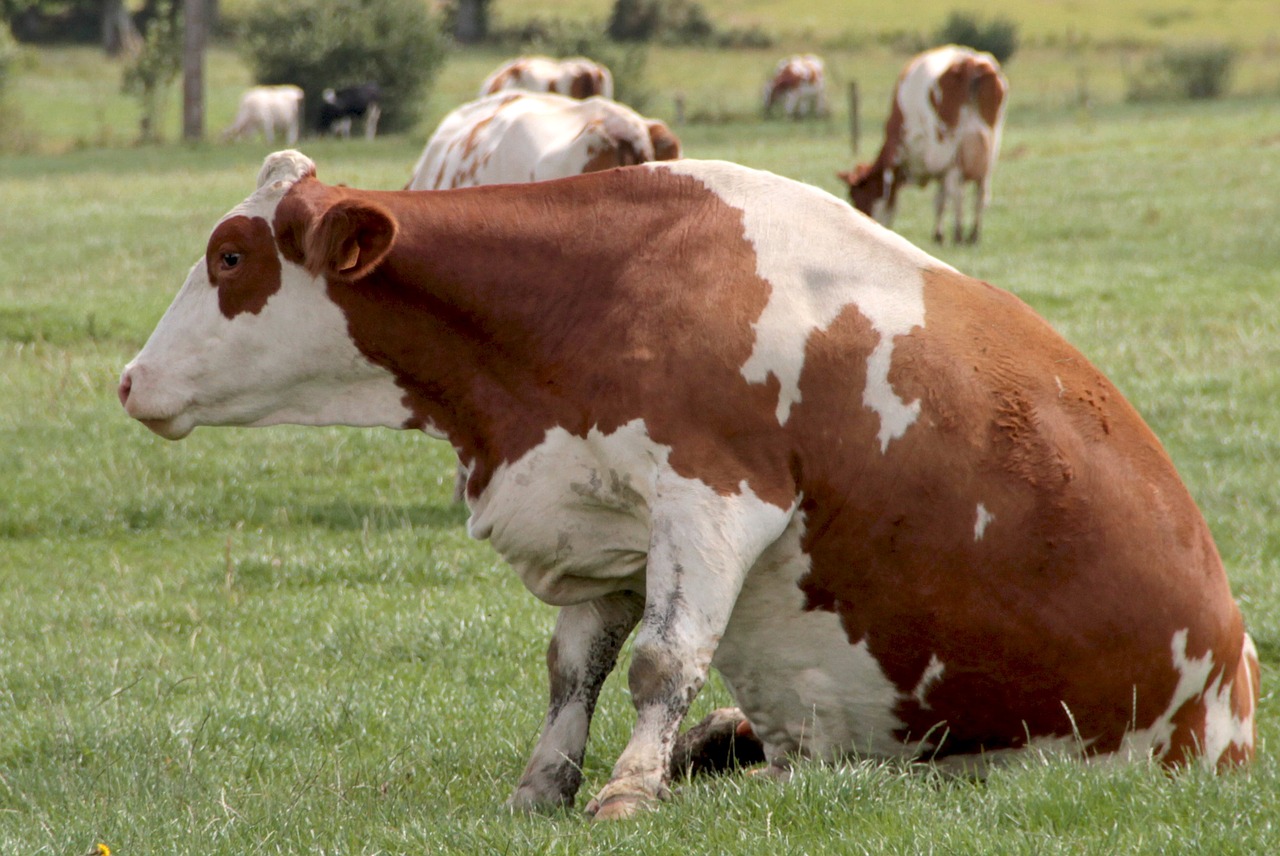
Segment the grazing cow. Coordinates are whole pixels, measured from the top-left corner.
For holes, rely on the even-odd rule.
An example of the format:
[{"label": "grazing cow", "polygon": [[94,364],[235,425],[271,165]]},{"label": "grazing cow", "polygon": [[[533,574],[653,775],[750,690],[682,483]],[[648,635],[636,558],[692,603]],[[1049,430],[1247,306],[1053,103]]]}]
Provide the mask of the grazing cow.
[{"label": "grazing cow", "polygon": [[234,123],[223,134],[224,141],[243,138],[258,130],[267,143],[274,143],[277,130],[283,133],[287,143],[291,145],[297,142],[300,125],[300,118],[304,94],[300,87],[287,85],[257,86],[248,89],[242,96]]},{"label": "grazing cow", "polygon": [[771,116],[775,105],[781,102],[785,116],[794,119],[806,116],[817,116],[826,114],[825,87],[825,70],[823,60],[812,53],[783,59],[777,65],[764,90],[764,110],[766,118]]},{"label": "grazing cow", "polygon": [[254,194],[219,221],[173,304],[122,376],[118,394],[127,412],[163,438],[180,439],[200,425],[338,424],[416,429],[449,439],[468,469],[469,533],[492,543],[536,596],[561,608],[547,655],[551,692],[545,727],[510,802],[520,808],[571,804],[579,785],[590,719],[602,683],[635,625],[629,685],[638,720],[610,778],[587,808],[599,818],[624,817],[666,795],[678,726],[714,664],[741,708],[727,717],[732,732],[756,741],[779,776],[796,756],[916,758],[967,771],[1026,751],[1227,767],[1252,758],[1259,666],[1206,524],[1157,439],[1109,380],[1015,296],[955,271],[821,190],[729,163],[676,160],[543,182],[435,191],[366,191],[321,183],[309,158],[290,150],[266,159]]},{"label": "grazing cow", "polygon": [[542,56],[527,56],[511,60],[499,67],[484,80],[479,92],[480,97],[511,89],[539,92],[550,92],[580,99],[596,96],[613,99],[613,78],[608,68],[592,60],[581,57],[558,59]]},{"label": "grazing cow", "polygon": [[381,112],[380,103],[382,96],[379,86],[373,82],[335,90],[331,88],[324,90],[316,127],[322,133],[329,133],[346,138],[350,137],[353,119],[363,117],[366,140],[374,139]]},{"label": "grazing cow", "polygon": [[542,180],[653,161],[680,157],[679,141],[662,121],[646,119],[624,105],[598,96],[580,100],[554,94],[510,91],[488,96],[457,108],[445,117],[427,144],[416,165],[408,189],[423,190]]},{"label": "grazing cow", "polygon": [[[896,84],[883,145],[875,161],[837,175],[849,185],[852,204],[888,227],[892,224],[899,188],[908,181],[923,186],[933,180],[940,182],[935,203],[934,241],[941,243],[944,212],[949,202],[954,208],[954,241],[978,242],[983,211],[990,197],[990,183],[1001,141],[1007,83],[993,55],[953,45],[929,50],[910,61]],[[975,184],[973,224],[967,238],[963,238],[963,185],[969,181]]]}]

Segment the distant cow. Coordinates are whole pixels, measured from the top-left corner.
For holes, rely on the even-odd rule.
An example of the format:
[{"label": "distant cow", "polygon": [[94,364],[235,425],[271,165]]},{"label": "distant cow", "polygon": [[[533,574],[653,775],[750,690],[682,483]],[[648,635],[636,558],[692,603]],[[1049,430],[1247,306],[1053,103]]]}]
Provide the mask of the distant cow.
[{"label": "distant cow", "polygon": [[498,68],[485,79],[479,91],[481,97],[509,89],[555,93],[579,99],[597,96],[613,99],[614,88],[612,75],[607,67],[584,57],[554,59],[544,56],[526,56],[509,61]]},{"label": "distant cow", "polygon": [[[983,212],[990,197],[990,184],[1000,145],[1008,84],[992,54],[952,45],[925,52],[909,62],[896,84],[882,148],[873,164],[859,164],[853,171],[837,173],[849,185],[852,204],[888,227],[892,224],[899,187],[908,182],[923,186],[934,180],[940,182],[935,203],[934,241],[943,241],[942,223],[948,203],[954,208],[954,241],[978,242]],[[966,239],[963,234],[963,185],[971,181],[975,186],[973,223]]]},{"label": "distant cow", "polygon": [[234,123],[223,134],[223,140],[239,139],[250,135],[256,131],[261,133],[267,143],[274,143],[276,131],[283,133],[286,142],[291,145],[297,143],[304,92],[300,87],[287,85],[256,86],[249,89],[242,95]]},{"label": "distant cow", "polygon": [[551,690],[544,728],[510,803],[520,809],[571,805],[582,780],[589,727],[601,687],[630,636],[629,698],[637,713],[629,742],[588,809],[599,819],[626,817],[666,796],[678,728],[714,665],[737,700],[728,731],[755,740],[779,777],[797,757],[917,759],[960,771],[1045,752],[1086,759],[1229,767],[1254,757],[1258,662],[1208,527],[1159,441],[1115,386],[1017,297],[959,273],[817,188],[725,162],[669,161],[549,181],[435,191],[369,191],[321,183],[309,158],[290,150],[266,159],[255,192],[218,222],[170,308],[122,376],[117,393],[127,413],[164,438],[180,439],[200,425],[339,424],[419,430],[448,439],[466,465],[470,535],[489,540],[535,596],[560,608],[546,659]]},{"label": "distant cow", "polygon": [[353,118],[364,118],[365,139],[374,140],[381,111],[380,103],[382,96],[379,86],[373,82],[339,89],[324,89],[317,122],[318,130],[322,133],[330,133],[349,139]]},{"label": "distant cow", "polygon": [[544,180],[680,156],[680,143],[664,122],[644,118],[626,106],[598,96],[580,100],[550,93],[500,92],[459,107],[446,116],[428,142],[414,169],[408,190],[442,189],[489,184]]},{"label": "distant cow", "polygon": [[764,109],[766,117],[770,116],[778,103],[782,104],[784,115],[790,118],[824,115],[826,111],[825,88],[825,67],[822,59],[815,55],[805,54],[784,59],[779,62],[765,88],[764,99]]}]

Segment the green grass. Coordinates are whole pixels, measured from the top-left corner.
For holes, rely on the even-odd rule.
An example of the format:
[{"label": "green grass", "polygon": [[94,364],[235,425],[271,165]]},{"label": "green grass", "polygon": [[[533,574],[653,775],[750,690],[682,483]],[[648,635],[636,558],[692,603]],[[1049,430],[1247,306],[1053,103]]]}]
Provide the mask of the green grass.
[{"label": "green grass", "polygon": [[[82,89],[116,85],[88,52],[40,54],[46,102],[22,105],[35,152],[0,158],[0,729],[0,854],[81,854],[101,840],[117,854],[422,853],[1195,853],[1256,854],[1280,851],[1277,672],[1280,661],[1280,436],[1273,427],[1280,390],[1280,245],[1274,239],[1280,156],[1273,101],[1248,93],[1215,103],[1133,107],[1102,98],[1086,112],[1070,99],[1075,80],[1065,54],[1029,54],[1023,62],[982,246],[936,250],[946,261],[1023,296],[1114,379],[1160,434],[1210,523],[1265,663],[1261,758],[1251,772],[1220,776],[1032,761],[973,784],[880,765],[806,766],[788,787],[738,777],[686,786],[658,813],[615,827],[594,827],[575,811],[533,818],[507,816],[500,806],[519,775],[544,713],[543,651],[555,613],[529,596],[486,544],[466,539],[462,512],[451,504],[452,455],[443,444],[405,433],[343,429],[200,430],[179,444],[161,441],[124,417],[113,391],[120,367],[137,351],[201,250],[212,223],[251,190],[264,145],[129,148],[129,122],[91,109]],[[717,121],[680,128],[691,155],[729,158],[837,190],[834,171],[849,159],[843,124],[754,123],[730,101]],[[426,134],[355,143],[304,142],[326,180],[370,187],[402,186]],[[602,785],[633,721],[624,683],[616,674],[606,686],[586,759],[584,794]],[[498,56],[481,52],[452,59],[432,110],[462,101]],[[211,128],[228,119],[245,74],[228,54],[214,54]],[[869,122],[881,115],[898,58],[884,51],[866,73]],[[928,240],[931,193],[907,191],[898,227],[913,241]],[[755,67],[764,54],[727,54],[706,78]],[[715,682],[698,700],[695,716],[729,698]],[[1098,73],[1098,89],[1115,88],[1118,65]]]},{"label": "green grass", "polygon": [[[1040,44],[1089,41],[1115,43],[1128,42],[1154,43],[1224,39],[1258,46],[1275,37],[1279,23],[1269,0],[1225,0],[1218,2],[1180,0],[1164,3],[1129,0],[1079,0],[1029,3],[1025,0],[986,0],[980,3],[963,0],[913,0],[891,4],[876,0],[697,0],[713,21],[722,26],[759,26],[767,32],[781,34],[787,41],[804,40],[818,42],[875,40],[905,35],[932,34],[953,11],[965,11],[985,19],[999,16],[1016,22],[1023,38]],[[513,25],[533,18],[557,16],[572,20],[607,20],[614,0],[558,0],[553,4],[526,4],[501,0],[492,6],[499,25]]]}]

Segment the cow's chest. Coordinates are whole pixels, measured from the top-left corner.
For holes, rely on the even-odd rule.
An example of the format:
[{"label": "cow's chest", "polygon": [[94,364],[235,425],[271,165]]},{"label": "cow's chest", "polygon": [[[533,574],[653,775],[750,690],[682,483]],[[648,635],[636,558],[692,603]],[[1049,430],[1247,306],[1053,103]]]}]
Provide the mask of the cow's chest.
[{"label": "cow's chest", "polygon": [[592,430],[585,439],[556,428],[548,432],[545,441],[512,462],[500,467],[482,494],[472,504],[471,535],[489,539],[533,594],[554,606],[577,603],[620,590],[643,591],[645,562],[651,536],[649,511],[656,468],[666,465],[663,451],[649,440],[637,422],[606,436]]}]

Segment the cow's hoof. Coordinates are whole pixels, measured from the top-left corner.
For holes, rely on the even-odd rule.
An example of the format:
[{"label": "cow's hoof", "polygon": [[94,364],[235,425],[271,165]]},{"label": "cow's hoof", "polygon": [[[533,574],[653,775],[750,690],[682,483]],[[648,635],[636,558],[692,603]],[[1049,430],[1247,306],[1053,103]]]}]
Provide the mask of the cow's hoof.
[{"label": "cow's hoof", "polygon": [[656,807],[657,800],[647,795],[632,793],[621,793],[606,797],[602,800],[594,799],[588,804],[587,811],[592,817],[594,821],[607,821],[624,820],[635,816],[642,812]]},{"label": "cow's hoof", "polygon": [[506,802],[506,807],[514,813],[523,814],[548,813],[573,806],[574,800],[572,796],[555,795],[553,796],[537,793],[532,789],[522,787],[517,789]]}]

